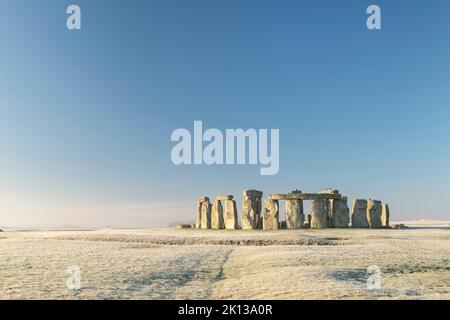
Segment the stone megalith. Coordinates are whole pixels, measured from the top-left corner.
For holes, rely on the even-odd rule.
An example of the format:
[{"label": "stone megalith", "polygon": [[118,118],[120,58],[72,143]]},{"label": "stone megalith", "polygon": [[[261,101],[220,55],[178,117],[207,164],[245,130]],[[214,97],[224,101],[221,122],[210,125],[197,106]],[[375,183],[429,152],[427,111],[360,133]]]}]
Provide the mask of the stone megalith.
[{"label": "stone megalith", "polygon": [[381,201],[373,200],[369,199],[367,203],[367,220],[370,228],[381,228],[382,226],[382,222],[381,218],[382,212],[382,208]]},{"label": "stone megalith", "polygon": [[211,211],[211,228],[214,229],[224,229],[225,227],[224,219],[223,214],[223,208],[221,202],[221,201],[216,199],[213,203]]},{"label": "stone megalith", "polygon": [[225,213],[224,211],[225,228],[228,229],[237,229],[238,227],[238,219],[236,201],[231,199],[229,200],[224,201]]},{"label": "stone megalith", "polygon": [[204,229],[211,229],[211,205],[209,199],[203,202],[202,201],[201,212],[201,228]]},{"label": "stone megalith", "polygon": [[331,225],[335,228],[348,228],[349,223],[350,219],[349,213],[348,202],[347,197],[342,197],[342,199],[336,200],[331,200],[332,204],[331,221]]},{"label": "stone megalith", "polygon": [[354,201],[353,199],[352,210],[352,228],[368,228],[369,226],[367,218],[367,200],[361,199],[355,199]]},{"label": "stone megalith", "polygon": [[301,200],[286,200],[285,207],[285,213],[286,225],[287,229],[296,229],[303,228],[305,217],[303,210],[303,201]]},{"label": "stone megalith", "polygon": [[209,198],[205,196],[197,199],[197,204],[196,219],[195,228],[197,229],[201,229],[202,223],[202,205],[205,201],[209,201]]},{"label": "stone megalith", "polygon": [[312,215],[310,228],[318,229],[321,228],[327,228],[328,222],[328,217],[326,209],[328,200],[318,199],[312,201]]},{"label": "stone megalith", "polygon": [[255,190],[244,190],[243,195],[243,205],[242,220],[241,224],[243,230],[248,230],[257,229],[260,227],[261,213],[261,198],[263,193],[259,191]]},{"label": "stone megalith", "polygon": [[278,230],[279,228],[279,205],[278,200],[273,200],[269,198],[264,202],[263,224],[263,229],[266,230]]},{"label": "stone megalith", "polygon": [[[333,212],[334,199],[328,199],[326,203],[327,220],[327,226],[328,228],[332,228],[335,227],[333,223],[333,216],[332,218]],[[330,188],[328,188],[319,192],[319,195],[324,194],[334,194],[338,195],[339,194],[339,190]]]},{"label": "stone megalith", "polygon": [[382,224],[384,227],[388,227],[389,226],[390,214],[388,204],[382,204],[382,214],[381,216]]}]

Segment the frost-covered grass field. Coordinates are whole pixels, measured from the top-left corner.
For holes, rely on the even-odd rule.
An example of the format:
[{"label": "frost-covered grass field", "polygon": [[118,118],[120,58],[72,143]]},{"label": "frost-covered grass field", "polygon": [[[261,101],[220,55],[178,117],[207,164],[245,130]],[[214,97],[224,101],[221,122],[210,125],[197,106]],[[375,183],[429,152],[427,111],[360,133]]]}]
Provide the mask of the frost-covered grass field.
[{"label": "frost-covered grass field", "polygon": [[[0,299],[7,299],[450,299],[450,222],[431,223],[406,222],[412,228],[404,230],[380,230],[340,229],[263,232],[155,229],[147,230],[46,231],[7,231],[0,234]],[[79,266],[81,273],[81,291],[69,290],[66,283],[70,275],[67,271],[69,266]],[[381,289],[369,290],[367,286],[368,275],[367,268],[371,266],[378,266],[380,271]]]}]

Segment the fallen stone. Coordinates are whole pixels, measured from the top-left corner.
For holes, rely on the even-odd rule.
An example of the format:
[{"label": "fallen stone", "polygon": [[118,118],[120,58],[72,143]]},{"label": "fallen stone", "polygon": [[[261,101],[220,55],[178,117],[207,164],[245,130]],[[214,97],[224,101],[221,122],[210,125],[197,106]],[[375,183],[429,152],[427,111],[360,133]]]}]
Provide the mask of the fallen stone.
[{"label": "fallen stone", "polygon": [[326,207],[327,200],[317,199],[312,201],[312,217],[310,227],[314,229],[327,228],[327,222],[328,221]]},{"label": "fallen stone", "polygon": [[266,230],[278,230],[279,228],[279,205],[278,200],[274,200],[269,198],[264,202],[263,224],[263,229]]},{"label": "fallen stone", "polygon": [[215,200],[212,206],[211,213],[211,228],[214,229],[224,229],[225,227],[224,219],[223,214],[223,208],[220,200]]},{"label": "fallen stone", "polygon": [[382,212],[381,216],[382,224],[384,227],[388,227],[389,226],[390,214],[388,204],[382,204]]},{"label": "fallen stone", "polygon": [[367,220],[370,228],[380,228],[382,227],[381,212],[382,210],[381,201],[374,200],[370,199],[367,203]]},{"label": "fallen stone", "polygon": [[367,200],[361,199],[355,199],[354,201],[353,199],[352,212],[352,228],[369,228],[369,226],[367,218]]},{"label": "fallen stone", "polygon": [[393,227],[393,229],[408,229],[409,227],[403,224],[395,224]]},{"label": "fallen stone", "polygon": [[287,200],[285,206],[286,225],[287,229],[296,229],[303,228],[303,226],[305,218],[303,211],[303,201],[299,200]]},{"label": "fallen stone", "polygon": [[234,200],[226,200],[224,203],[225,209],[224,216],[225,224],[225,228],[230,230],[239,228],[238,227],[238,221],[237,210],[236,201]]}]

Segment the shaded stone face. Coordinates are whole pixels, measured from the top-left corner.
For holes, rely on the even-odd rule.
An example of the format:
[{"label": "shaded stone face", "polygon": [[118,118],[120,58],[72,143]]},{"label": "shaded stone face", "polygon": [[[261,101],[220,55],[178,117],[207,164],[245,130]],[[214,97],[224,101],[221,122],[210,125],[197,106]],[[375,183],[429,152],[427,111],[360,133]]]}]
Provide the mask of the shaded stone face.
[{"label": "shaded stone face", "polygon": [[279,205],[278,200],[274,200],[269,198],[264,203],[263,224],[263,229],[266,230],[278,230],[279,228]]},{"label": "shaded stone face", "polygon": [[312,214],[311,223],[310,227],[316,229],[323,228],[327,228],[328,222],[328,217],[326,209],[327,207],[327,200],[318,199],[312,201]]},{"label": "shaded stone face", "polygon": [[211,213],[211,228],[214,229],[224,229],[225,227],[224,219],[223,214],[223,208],[220,200],[215,200],[212,206]]},{"label": "shaded stone face", "polygon": [[355,199],[357,200],[353,200],[352,213],[352,227],[355,228],[368,228],[369,226],[367,218],[367,200],[361,199]]},{"label": "shaded stone face", "polygon": [[382,223],[383,226],[387,227],[389,226],[389,222],[390,216],[388,204],[382,204],[382,213],[381,217]]},{"label": "shaded stone face", "polygon": [[381,228],[382,226],[382,219],[381,221],[382,210],[381,201],[373,200],[369,200],[367,203],[367,220],[370,228]]},{"label": "shaded stone face", "polygon": [[224,203],[225,210],[224,214],[225,226],[226,229],[237,229],[238,227],[238,223],[237,210],[236,201],[234,200],[226,200]]},{"label": "shaded stone face", "polygon": [[348,205],[346,196],[341,199],[339,200],[331,200],[332,202],[331,215],[331,223],[334,228],[347,228],[349,224],[350,218]]},{"label": "shaded stone face", "polygon": [[243,231],[244,230],[248,230],[257,229],[259,224],[258,205],[257,201],[255,197],[251,197],[245,196],[244,195],[243,200],[242,222],[241,222]]},{"label": "shaded stone face", "polygon": [[303,228],[305,218],[303,210],[303,201],[299,200],[287,200],[285,205],[286,225],[287,229],[296,229]]},{"label": "shaded stone face", "polygon": [[209,201],[206,201],[202,203],[201,208],[201,229],[211,229],[211,205]]}]

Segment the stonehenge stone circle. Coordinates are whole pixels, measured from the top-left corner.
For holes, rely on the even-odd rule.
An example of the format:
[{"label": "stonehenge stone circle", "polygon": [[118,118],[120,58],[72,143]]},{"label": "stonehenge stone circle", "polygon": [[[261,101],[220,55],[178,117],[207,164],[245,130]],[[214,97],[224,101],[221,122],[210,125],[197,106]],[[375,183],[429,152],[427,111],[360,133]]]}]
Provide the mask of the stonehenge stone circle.
[{"label": "stonehenge stone circle", "polygon": [[387,227],[389,226],[389,209],[388,204],[382,204],[382,213],[381,218],[382,222],[382,226]]},{"label": "stonehenge stone circle", "polygon": [[257,229],[260,227],[261,219],[261,200],[263,193],[259,191],[253,190],[245,190],[243,193],[243,199],[242,224],[242,230],[248,230]]},{"label": "stonehenge stone circle", "polygon": [[367,203],[367,220],[370,228],[381,228],[382,226],[382,219],[381,221],[382,210],[381,201],[374,200],[370,199]]},{"label": "stonehenge stone circle", "polygon": [[[303,200],[287,199],[285,206],[285,211],[286,229],[296,229],[303,228],[304,226],[305,217],[303,209]],[[290,194],[301,194],[301,191],[295,191]]]},{"label": "stonehenge stone circle", "polygon": [[352,211],[352,228],[368,228],[369,226],[367,218],[367,200],[361,199],[355,199],[357,200],[353,200]]},{"label": "stonehenge stone circle", "polygon": [[328,222],[328,217],[326,209],[327,207],[327,200],[321,199],[317,199],[312,201],[312,215],[310,228],[316,229],[323,228],[327,228]]},{"label": "stonehenge stone circle", "polygon": [[[390,213],[388,205],[376,200],[353,199],[351,218],[347,197],[341,195],[337,189],[326,189],[316,193],[303,193],[298,190],[288,193],[270,194],[264,202],[262,202],[263,192],[250,189],[243,191],[241,226],[239,224],[237,205],[232,195],[218,195],[211,205],[209,197],[204,196],[197,199],[196,220],[192,228],[201,229],[237,229],[250,230],[259,229],[270,230],[310,228],[314,229],[329,228],[348,228],[350,220],[353,228],[381,228],[389,226]],[[312,213],[305,219],[303,203],[306,199],[312,201]],[[279,201],[285,200],[285,221],[280,222]]]},{"label": "stonehenge stone circle", "polygon": [[229,200],[224,201],[225,213],[224,211],[225,228],[230,230],[239,228],[238,227],[238,218],[236,201],[231,199]]},{"label": "stonehenge stone circle", "polygon": [[214,229],[224,229],[225,227],[224,219],[223,214],[223,208],[221,202],[221,201],[216,199],[213,203],[211,211],[211,228]]},{"label": "stonehenge stone circle", "polygon": [[264,202],[263,224],[263,229],[266,230],[278,230],[279,228],[279,205],[278,200],[274,200],[269,198]]}]

